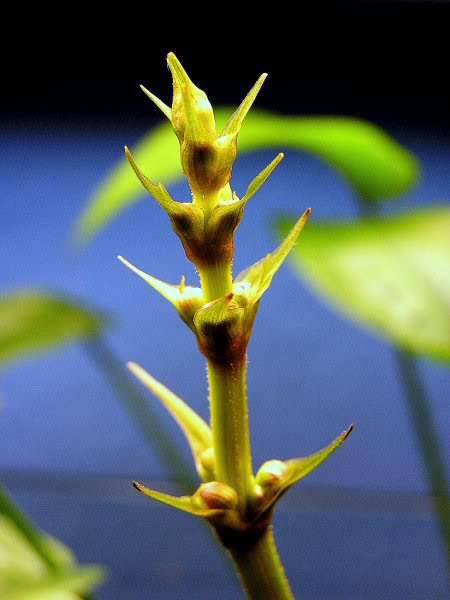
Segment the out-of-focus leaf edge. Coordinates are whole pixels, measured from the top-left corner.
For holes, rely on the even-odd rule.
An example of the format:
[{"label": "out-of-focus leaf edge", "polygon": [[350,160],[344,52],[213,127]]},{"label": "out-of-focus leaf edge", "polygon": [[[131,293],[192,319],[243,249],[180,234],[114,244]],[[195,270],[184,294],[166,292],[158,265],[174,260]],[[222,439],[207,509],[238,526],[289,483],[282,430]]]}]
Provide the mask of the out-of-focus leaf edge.
[{"label": "out-of-focus leaf edge", "polygon": [[[0,332],[0,368],[6,364],[29,355],[52,350],[66,344],[93,338],[101,334],[112,322],[111,317],[104,312],[99,311],[64,295],[45,290],[33,288],[23,288],[14,290],[0,295],[0,314],[4,320]],[[7,318],[16,319],[17,323],[13,323],[7,328]],[[52,320],[56,330],[51,333]],[[17,306],[17,312],[14,316],[14,307]],[[29,318],[29,327],[26,323]]]},{"label": "out-of-focus leaf edge", "polygon": [[[353,313],[351,309],[344,302],[333,299],[315,277],[311,268],[306,268],[302,261],[302,245],[307,243],[307,234],[304,233],[298,246],[291,255],[290,262],[294,270],[321,301],[330,307],[377,336],[393,344],[408,353],[421,357],[425,357],[439,363],[450,364],[450,331],[448,346],[439,348],[422,347],[390,335],[384,330],[367,321],[359,315]],[[277,234],[281,239],[285,236],[295,219],[287,216],[279,216],[274,222],[274,227]],[[431,209],[422,211],[419,213],[425,215],[440,211],[449,218],[450,213],[448,207],[436,205]],[[402,213],[403,217],[412,216],[415,213]],[[336,225],[344,225],[337,221]],[[328,221],[325,225],[332,225]],[[450,278],[450,270],[447,276]]]},{"label": "out-of-focus leaf edge", "polygon": [[[271,148],[290,148],[308,152],[327,162],[345,178],[356,193],[368,201],[372,201],[393,198],[405,193],[415,185],[420,171],[418,162],[414,156],[375,124],[355,118],[284,116],[267,111],[253,110],[247,117],[239,137],[239,153]],[[139,199],[143,194],[142,187],[123,158],[113,168],[89,200],[72,233],[73,240],[79,244],[87,243],[98,231],[124,209]],[[153,129],[135,145],[133,154],[143,170],[153,180],[169,185],[182,176],[179,160],[178,143],[169,123],[164,122]],[[215,111],[218,131],[226,120],[232,109],[220,108]]]}]

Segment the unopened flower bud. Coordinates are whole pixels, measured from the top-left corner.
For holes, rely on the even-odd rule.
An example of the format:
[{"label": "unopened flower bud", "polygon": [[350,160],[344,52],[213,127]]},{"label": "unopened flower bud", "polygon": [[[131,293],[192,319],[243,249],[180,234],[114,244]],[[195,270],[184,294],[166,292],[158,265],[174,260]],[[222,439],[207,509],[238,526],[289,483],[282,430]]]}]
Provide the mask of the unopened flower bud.
[{"label": "unopened flower bud", "polygon": [[195,196],[203,197],[217,192],[228,183],[231,175],[231,168],[236,155],[236,149],[233,143],[235,136],[227,136],[217,139],[213,109],[205,93],[192,82],[183,67],[174,54],[170,53],[168,57],[168,64],[172,74],[174,92],[171,113],[171,121],[180,143],[180,148],[182,168],[188,179]]},{"label": "unopened flower bud", "polygon": [[282,482],[288,472],[288,466],[284,462],[274,459],[266,462],[260,467],[255,479],[256,484],[260,486],[264,489],[271,488]]},{"label": "unopened flower bud", "polygon": [[145,91],[170,119],[179,140],[182,168],[189,181],[193,194],[195,203],[205,203],[211,210],[218,202],[221,191],[229,184],[233,165],[237,152],[237,138],[243,121],[267,75],[262,75],[231,118],[221,133],[217,135],[213,110],[206,94],[192,82],[176,56],[171,52],[168,56],[168,63],[173,79],[173,100],[171,110],[150,93]]},{"label": "unopened flower bud", "polygon": [[249,335],[245,328],[245,310],[239,303],[239,299],[231,293],[223,297],[205,304],[196,313],[194,317],[194,323],[198,344],[201,351],[209,360],[224,364],[234,363],[243,359],[248,341]]},{"label": "unopened flower bud", "polygon": [[220,482],[213,481],[201,485],[199,488],[197,493],[208,509],[233,509],[237,506],[238,500],[237,494],[235,490],[227,484]]}]

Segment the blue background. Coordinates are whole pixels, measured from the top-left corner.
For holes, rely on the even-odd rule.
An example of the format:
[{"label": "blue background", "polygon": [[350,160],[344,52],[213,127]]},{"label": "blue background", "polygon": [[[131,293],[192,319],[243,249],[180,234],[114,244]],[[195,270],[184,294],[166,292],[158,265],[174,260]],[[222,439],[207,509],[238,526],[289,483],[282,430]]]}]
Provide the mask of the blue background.
[{"label": "blue background", "polygon": [[[208,414],[205,368],[193,338],[169,304],[115,259],[120,253],[145,271],[173,283],[184,273],[189,283],[196,283],[196,276],[161,209],[148,198],[124,212],[80,254],[68,245],[68,235],[86,200],[120,155],[124,142],[131,145],[147,130],[144,124],[50,122],[32,126],[26,121],[4,128],[0,140],[0,265],[2,293],[24,287],[38,287],[61,293],[107,311],[115,317],[107,341],[121,361],[136,360],[185,399],[206,418]],[[347,488],[425,492],[427,488],[390,346],[327,308],[285,265],[262,301],[249,351],[249,394],[251,429],[255,466],[272,457],[286,458],[309,454],[327,443],[353,421],[357,427],[345,446],[301,485]],[[167,471],[141,437],[115,397],[115,393],[79,343],[13,364],[1,370],[0,470],[4,472],[65,472],[153,479],[166,479]],[[347,185],[325,164],[304,154],[289,152],[284,162],[250,204],[237,235],[235,273],[259,259],[277,244],[270,224],[279,213],[297,215],[311,205],[316,219],[357,218],[356,204]],[[417,154],[423,165],[423,180],[406,198],[384,205],[385,212],[446,202],[450,188],[450,150],[444,137],[434,131],[421,132],[390,127],[391,134]],[[447,457],[450,449],[448,396],[450,388],[449,368],[421,359],[419,368],[428,388],[434,419]],[[262,152],[237,159],[232,186],[240,193],[252,177],[272,159],[274,153]],[[39,502],[28,499],[27,504],[49,530],[52,518],[44,518]],[[184,444],[169,418],[156,408],[167,428]],[[422,550],[436,553],[437,537],[430,535]],[[187,189],[181,183],[171,189],[177,199],[187,198]]]}]

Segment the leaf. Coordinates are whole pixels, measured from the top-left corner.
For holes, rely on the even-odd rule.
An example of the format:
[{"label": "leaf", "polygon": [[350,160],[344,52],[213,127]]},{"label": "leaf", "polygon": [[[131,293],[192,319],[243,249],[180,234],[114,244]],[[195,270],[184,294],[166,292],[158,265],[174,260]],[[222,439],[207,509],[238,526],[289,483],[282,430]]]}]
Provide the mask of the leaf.
[{"label": "leaf", "polygon": [[[329,303],[349,316],[405,350],[443,362],[450,362],[450,209],[441,207],[352,223],[310,223],[302,235],[302,242],[291,255],[295,267],[311,286]],[[283,219],[277,228],[281,235],[291,226],[292,219]]]},{"label": "leaf", "polygon": [[[44,534],[34,526],[27,516],[22,512],[12,498],[8,495],[4,489],[0,485],[0,518],[3,516],[13,523],[14,526],[37,556],[52,570],[59,570],[74,562],[74,557],[68,548],[56,540]],[[0,527],[0,548],[2,533]]]},{"label": "leaf", "polygon": [[261,515],[271,508],[282,495],[291,487],[296,483],[314,471],[340,447],[348,437],[355,427],[352,425],[344,431],[330,444],[312,455],[305,457],[290,459],[283,462],[287,467],[287,473],[273,489],[260,509],[256,518],[260,518]]},{"label": "leaf", "polygon": [[180,398],[153,377],[146,371],[136,363],[130,362],[127,365],[130,370],[139,380],[147,388],[158,398],[177,423],[182,430],[189,444],[198,469],[200,469],[202,453],[212,447],[212,434],[210,429],[206,422],[188,405]]},{"label": "leaf", "polygon": [[203,291],[200,287],[190,286],[186,285],[184,275],[178,285],[169,284],[154,277],[146,273],[121,256],[117,258],[128,268],[135,273],[150,285],[154,290],[158,292],[172,304],[175,306],[180,315],[191,328],[192,324],[192,319],[195,313],[204,303]]},{"label": "leaf", "polygon": [[197,507],[192,501],[192,496],[185,496],[177,497],[154,490],[150,489],[135,481],[133,481],[133,487],[141,493],[155,500],[164,504],[199,517],[211,517],[223,514],[224,509],[208,509]]},{"label": "leaf", "polygon": [[285,487],[290,487],[308,475],[315,470],[326,460],[343,444],[355,427],[352,425],[340,434],[330,445],[307,457],[296,458],[285,461],[288,468],[288,475]]},{"label": "leaf", "polygon": [[279,164],[283,159],[284,157],[284,153],[279,153],[271,163],[261,172],[252,180],[240,202],[244,207],[253,196],[261,187]]},{"label": "leaf", "polygon": [[311,213],[311,209],[309,207],[299,219],[295,222],[283,241],[273,252],[268,254],[262,259],[239,274],[234,281],[234,291],[242,293],[251,298],[256,303],[270,286],[273,278],[295,245]]},{"label": "leaf", "polygon": [[[353,118],[282,116],[270,112],[254,110],[247,115],[239,137],[239,149],[240,153],[268,148],[297,149],[313,154],[328,163],[340,173],[360,196],[371,201],[395,197],[408,191],[416,182],[419,172],[418,163],[414,157],[381,129],[368,122]],[[89,201],[76,226],[75,237],[80,242],[86,242],[126,207],[138,200],[142,193],[140,183],[125,160],[121,160],[112,170]],[[179,155],[178,141],[169,123],[164,122],[145,135],[134,149],[134,155],[142,170],[152,181],[161,181],[168,186],[182,176]],[[215,111],[217,130],[220,131],[226,122],[231,109],[222,108]]]},{"label": "leaf", "polygon": [[48,543],[54,547],[58,547],[58,552],[64,555],[64,568],[52,571],[12,520],[7,515],[0,515],[0,598],[11,600],[42,600],[49,598],[79,598],[71,594],[81,594],[89,591],[104,579],[104,571],[98,567],[78,567],[75,562],[69,550],[52,538],[48,538]]},{"label": "leaf", "polygon": [[106,325],[106,318],[66,299],[38,290],[21,290],[0,296],[0,364],[28,354],[52,348],[71,341],[88,338],[99,334]]},{"label": "leaf", "polygon": [[231,135],[235,136],[239,133],[245,119],[257,96],[264,82],[267,77],[267,73],[263,73],[258,79],[250,91],[233,114],[232,115],[222,131],[221,136]]}]

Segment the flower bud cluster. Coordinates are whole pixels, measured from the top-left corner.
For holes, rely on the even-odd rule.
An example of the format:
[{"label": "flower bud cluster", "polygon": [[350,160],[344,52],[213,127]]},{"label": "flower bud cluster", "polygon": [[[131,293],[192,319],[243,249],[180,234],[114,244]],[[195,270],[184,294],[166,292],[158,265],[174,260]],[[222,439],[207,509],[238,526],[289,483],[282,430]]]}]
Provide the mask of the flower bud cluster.
[{"label": "flower bud cluster", "polygon": [[[138,167],[128,149],[126,154],[131,166],[144,187],[166,212],[188,258],[196,266],[203,287],[188,286],[183,276],[177,285],[168,284],[142,271],[121,257],[121,261],[173,304],[182,319],[195,334],[200,351],[206,356],[217,381],[227,391],[220,396],[232,409],[239,405],[240,413],[230,411],[226,430],[219,419],[211,420],[212,428],[183,401],[135,363],[130,363],[129,368],[160,400],[182,429],[190,446],[198,474],[204,482],[192,496],[176,497],[149,489],[135,481],[135,487],[144,495],[192,514],[208,519],[216,528],[223,543],[230,548],[236,542],[235,533],[250,532],[250,536],[269,525],[272,507],[286,490],[313,470],[341,445],[350,432],[351,427],[329,445],[311,456],[285,461],[271,460],[264,463],[254,478],[246,420],[246,394],[236,383],[236,372],[245,373],[246,352],[261,297],[269,288],[273,278],[294,246],[311,212],[308,208],[278,248],[232,279],[232,264],[235,232],[242,219],[246,204],[260,188],[283,158],[281,153],[251,182],[241,199],[231,190],[230,181],[241,126],[265,79],[265,73],[261,76],[221,132],[217,133],[213,110],[206,94],[193,83],[174,54],[169,53],[168,64],[173,78],[173,101],[170,107],[144,88],[145,92],[170,121],[179,141],[181,164],[192,191],[192,202],[176,202],[162,183],[154,184]],[[228,453],[235,459],[236,468],[231,477],[224,469],[224,456]],[[234,442],[234,454],[229,450],[230,440]],[[242,459],[244,445],[247,458]]]},{"label": "flower bud cluster", "polygon": [[260,78],[251,93],[253,98],[239,112],[238,118],[232,118],[221,134],[217,135],[213,110],[206,94],[191,81],[183,67],[174,54],[170,53],[168,57],[168,64],[172,74],[173,82],[173,99],[171,111],[171,121],[180,143],[180,157],[183,170],[189,181],[195,202],[204,205],[209,203],[214,205],[221,191],[228,186],[231,176],[232,168],[237,152],[237,138],[242,121],[265,78],[265,74]]}]

